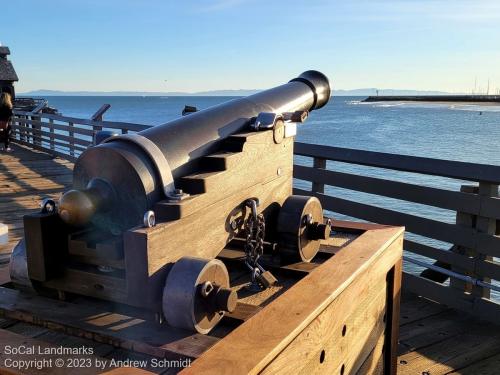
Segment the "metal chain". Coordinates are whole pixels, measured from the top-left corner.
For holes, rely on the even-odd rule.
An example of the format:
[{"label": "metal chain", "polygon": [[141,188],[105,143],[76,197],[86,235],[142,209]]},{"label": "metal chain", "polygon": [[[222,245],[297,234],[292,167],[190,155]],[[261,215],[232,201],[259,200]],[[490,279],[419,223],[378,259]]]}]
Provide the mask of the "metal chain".
[{"label": "metal chain", "polygon": [[248,260],[251,265],[255,265],[260,257],[263,255],[264,246],[265,228],[265,223],[264,216],[260,213],[257,217],[257,223],[252,215],[246,220],[245,225],[246,238],[245,247],[245,252]]},{"label": "metal chain", "polygon": [[256,204],[251,204],[252,211],[245,223],[246,240],[244,248],[246,255],[246,260],[245,262],[252,272],[252,280],[254,283],[256,279],[263,271],[262,267],[258,263],[259,258],[263,255],[265,231],[265,222],[263,214],[257,214],[256,209]]},{"label": "metal chain", "polygon": [[261,256],[263,255],[264,246],[265,228],[265,222],[263,214],[260,214],[256,217],[258,218],[257,223],[257,229],[255,237],[256,239],[256,245],[254,250],[256,255],[257,259]]},{"label": "metal chain", "polygon": [[245,222],[246,241],[245,246],[245,251],[247,260],[250,260],[254,258],[255,246],[253,242],[253,236],[255,224],[255,219],[254,221],[253,215],[250,215],[248,219]]}]

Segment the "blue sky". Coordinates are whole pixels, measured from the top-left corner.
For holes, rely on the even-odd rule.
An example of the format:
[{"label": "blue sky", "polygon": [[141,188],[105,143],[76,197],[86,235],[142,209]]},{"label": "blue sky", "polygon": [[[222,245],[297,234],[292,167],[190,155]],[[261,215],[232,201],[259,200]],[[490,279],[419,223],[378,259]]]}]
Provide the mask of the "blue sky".
[{"label": "blue sky", "polygon": [[472,90],[476,76],[479,86],[486,87],[489,77],[492,92],[500,86],[500,0],[330,0],[289,1],[253,0],[187,0],[183,1],[139,0],[19,0],[13,1],[1,0],[0,41],[11,48],[11,56],[21,81],[17,85],[19,92],[36,89],[83,90],[186,91],[190,92],[215,89],[264,88],[286,81],[305,70],[314,68],[328,74],[336,88],[345,89],[368,87],[451,91],[456,92]]}]

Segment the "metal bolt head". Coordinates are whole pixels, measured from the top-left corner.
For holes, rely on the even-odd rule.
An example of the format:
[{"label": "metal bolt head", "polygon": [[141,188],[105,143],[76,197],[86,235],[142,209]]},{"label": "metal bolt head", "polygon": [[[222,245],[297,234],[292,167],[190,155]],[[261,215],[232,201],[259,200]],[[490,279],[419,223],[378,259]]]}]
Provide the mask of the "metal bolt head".
[{"label": "metal bolt head", "polygon": [[304,216],[302,220],[302,225],[304,226],[309,224],[312,223],[313,218],[311,214],[308,214]]},{"label": "metal bolt head", "polygon": [[144,227],[150,228],[155,226],[156,224],[155,215],[154,211],[150,210],[144,214],[143,221]]},{"label": "metal bolt head", "polygon": [[97,266],[97,267],[100,272],[107,273],[113,272],[115,270],[111,267],[106,265],[101,265]]},{"label": "metal bolt head", "polygon": [[200,290],[201,294],[203,297],[207,297],[214,289],[214,288],[213,284],[209,281],[205,281],[201,286]]},{"label": "metal bolt head", "polygon": [[42,214],[43,213],[54,213],[56,209],[56,205],[55,201],[49,198],[44,198],[46,199],[43,199],[40,205]]},{"label": "metal bolt head", "polygon": [[230,223],[230,226],[233,231],[234,231],[238,228],[238,224],[236,220],[232,220]]},{"label": "metal bolt head", "polygon": [[183,191],[182,189],[178,189],[176,188],[171,192],[167,194],[167,198],[168,198],[172,201],[180,201],[185,199],[189,197],[190,195],[184,192]]}]

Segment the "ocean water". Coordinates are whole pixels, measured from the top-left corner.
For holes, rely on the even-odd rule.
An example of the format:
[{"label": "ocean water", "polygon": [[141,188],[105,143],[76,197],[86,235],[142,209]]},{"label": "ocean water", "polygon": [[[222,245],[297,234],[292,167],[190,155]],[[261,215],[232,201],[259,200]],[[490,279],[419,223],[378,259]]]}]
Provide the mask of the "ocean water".
[{"label": "ocean water", "polygon": [[[363,103],[359,97],[335,97],[322,109],[312,112],[307,122],[300,126],[297,139],[300,141],[344,147],[403,154],[500,165],[500,106],[483,106],[463,104],[382,103]],[[105,115],[105,120],[129,122],[152,125],[162,124],[180,116],[184,105],[192,105],[202,109],[233,99],[232,97],[85,97],[65,97],[48,97],[49,104],[59,109],[62,114],[75,117],[88,118],[104,103],[110,104],[111,108]]]},{"label": "ocean water", "polygon": [[[307,121],[298,128],[297,141],[358,149],[470,162],[500,165],[500,106],[483,106],[466,104],[384,103],[363,103],[359,97],[335,97],[322,109],[311,113]],[[161,124],[178,117],[185,105],[194,105],[200,110],[231,99],[231,97],[49,97],[49,104],[59,109],[64,115],[88,118],[104,103],[111,104],[111,108],[105,115],[105,119],[153,125]],[[337,188],[327,187],[326,193],[348,199],[451,223],[455,222],[455,212]],[[378,169],[328,161],[329,169],[448,189],[457,191],[465,181]],[[409,233],[407,237],[425,244],[449,250],[451,244],[425,238]],[[296,157],[297,164],[311,165],[311,159]],[[405,269],[418,273],[421,268],[405,263]],[[296,185],[302,188],[310,188],[310,183],[296,180]],[[431,263],[431,259],[415,256],[421,260]],[[332,212],[333,217],[346,218]]]}]

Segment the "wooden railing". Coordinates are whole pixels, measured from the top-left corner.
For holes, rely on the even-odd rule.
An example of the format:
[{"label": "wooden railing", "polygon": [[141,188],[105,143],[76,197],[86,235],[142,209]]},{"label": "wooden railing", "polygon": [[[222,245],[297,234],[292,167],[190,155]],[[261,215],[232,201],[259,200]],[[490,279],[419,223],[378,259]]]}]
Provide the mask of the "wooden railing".
[{"label": "wooden railing", "polygon": [[114,130],[122,134],[130,132],[135,132],[149,128],[149,125],[136,124],[123,122],[103,121],[102,117],[104,113],[110,106],[104,105],[89,119],[74,118],[60,115],[39,113],[36,111],[30,112],[14,111],[14,115],[11,122],[13,130],[13,141],[37,149],[48,152],[54,155],[64,157],[70,160],[74,160],[88,147],[93,144],[96,132],[103,130]]},{"label": "wooden railing", "polygon": [[[300,143],[295,143],[295,154],[302,158],[301,165],[312,157],[312,166],[294,165],[294,178],[311,182],[311,190],[295,188],[293,193],[318,196],[326,210],[371,222],[392,225],[403,225],[409,233],[417,234],[406,239],[404,245],[408,258],[422,256],[436,260],[434,266],[470,277],[468,282],[452,277],[449,283],[445,282],[447,277],[437,277],[427,270],[419,275],[404,272],[404,287],[419,294],[450,306],[491,319],[497,319],[500,312],[500,304],[492,300],[488,285],[498,286],[494,280],[500,280],[500,263],[495,261],[493,257],[500,257],[500,240],[497,223],[500,218],[500,200],[497,195],[500,182],[500,166],[451,161]],[[456,224],[419,216],[406,212],[347,199],[341,194],[329,194],[335,187],[449,210],[456,211]],[[382,168],[377,171],[394,176],[395,171],[444,177],[475,182],[476,186],[464,186],[456,191],[398,181],[377,177],[327,169],[327,161],[343,166],[352,165]],[[452,245],[448,247],[433,246],[421,239],[432,239]],[[480,281],[478,286],[475,280]]]}]

